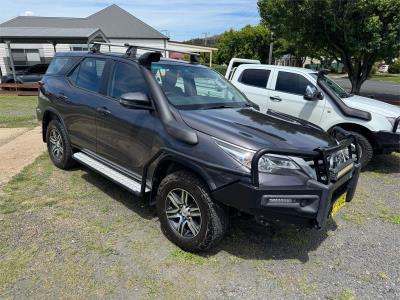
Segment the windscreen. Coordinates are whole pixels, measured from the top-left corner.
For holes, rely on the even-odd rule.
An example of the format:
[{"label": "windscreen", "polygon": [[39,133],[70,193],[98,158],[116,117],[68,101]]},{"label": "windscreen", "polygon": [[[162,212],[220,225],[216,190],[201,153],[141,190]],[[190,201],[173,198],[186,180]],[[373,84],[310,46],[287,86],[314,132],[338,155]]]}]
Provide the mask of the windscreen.
[{"label": "windscreen", "polygon": [[231,107],[233,108],[249,106],[247,99],[223,77],[218,73],[210,69],[200,66],[193,66],[186,64],[157,63],[152,65],[152,73],[160,85],[171,104],[181,109],[206,109]]}]

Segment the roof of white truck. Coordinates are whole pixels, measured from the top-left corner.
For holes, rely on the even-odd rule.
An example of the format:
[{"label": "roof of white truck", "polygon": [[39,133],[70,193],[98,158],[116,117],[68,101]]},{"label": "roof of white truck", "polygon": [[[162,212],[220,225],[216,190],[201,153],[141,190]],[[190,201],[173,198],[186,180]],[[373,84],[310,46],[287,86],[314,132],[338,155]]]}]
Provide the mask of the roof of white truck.
[{"label": "roof of white truck", "polygon": [[292,71],[294,70],[299,71],[305,73],[317,73],[317,71],[310,69],[297,67],[285,66],[274,65],[260,64],[243,64],[238,67],[238,68],[257,67],[266,67],[275,69],[279,69],[283,70]]}]

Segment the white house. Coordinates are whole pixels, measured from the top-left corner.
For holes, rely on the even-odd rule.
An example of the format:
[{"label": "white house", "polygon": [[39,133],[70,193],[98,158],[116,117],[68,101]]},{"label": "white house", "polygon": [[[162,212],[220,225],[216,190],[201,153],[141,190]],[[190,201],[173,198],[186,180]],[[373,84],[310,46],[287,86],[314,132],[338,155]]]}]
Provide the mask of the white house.
[{"label": "white house", "polygon": [[[212,53],[218,49],[209,47],[191,45],[169,41],[169,38],[121,8],[113,4],[85,18],[59,17],[19,16],[0,24],[0,76],[11,73],[12,66],[9,53],[11,52],[15,69],[23,69],[29,66],[41,63],[49,63],[53,56],[55,51],[88,51],[88,43],[92,41],[104,41],[114,44],[123,44],[128,43],[143,46],[189,52],[206,53],[210,56],[210,67],[212,60]],[[125,52],[123,47],[102,46],[102,51]],[[173,57],[173,51],[166,51],[167,55]]]},{"label": "white house", "polygon": [[[103,9],[85,18],[57,17],[19,16],[10,20],[0,24],[0,38],[7,40],[7,35],[11,32],[14,36],[19,33],[21,42],[11,42],[11,51],[15,67],[17,70],[24,67],[40,63],[48,63],[54,55],[54,51],[76,51],[87,50],[87,43],[73,44],[74,40],[82,40],[74,38],[77,32],[87,33],[99,31],[104,35],[110,43],[120,44],[129,43],[145,46],[160,48],[167,47],[168,37],[162,34],[147,24],[132,15],[118,6],[114,4]],[[0,67],[3,75],[10,73],[10,61],[6,43],[0,43]],[[52,37],[49,37],[49,43],[34,43],[35,39],[46,40],[45,34],[51,35],[53,31],[57,34],[57,44],[52,45]],[[111,51],[117,52],[126,50],[119,47],[111,47]],[[38,38],[38,34],[43,36]],[[109,50],[108,47],[104,50]],[[64,44],[62,40],[66,41]]]}]

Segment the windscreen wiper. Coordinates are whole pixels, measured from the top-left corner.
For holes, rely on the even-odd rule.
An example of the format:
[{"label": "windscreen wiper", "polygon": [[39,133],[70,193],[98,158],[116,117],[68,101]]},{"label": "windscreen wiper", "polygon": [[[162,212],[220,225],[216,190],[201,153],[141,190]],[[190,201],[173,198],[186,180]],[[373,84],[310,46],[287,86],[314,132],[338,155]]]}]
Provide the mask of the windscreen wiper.
[{"label": "windscreen wiper", "polygon": [[209,107],[202,108],[205,110],[211,109],[215,109],[230,108],[235,108],[235,106],[223,105],[218,105]]}]

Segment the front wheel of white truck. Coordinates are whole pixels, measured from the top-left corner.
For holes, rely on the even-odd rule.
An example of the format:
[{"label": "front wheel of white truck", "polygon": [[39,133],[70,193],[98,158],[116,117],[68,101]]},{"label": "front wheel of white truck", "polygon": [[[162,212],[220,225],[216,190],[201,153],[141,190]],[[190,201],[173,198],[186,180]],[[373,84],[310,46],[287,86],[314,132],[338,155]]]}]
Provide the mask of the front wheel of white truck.
[{"label": "front wheel of white truck", "polygon": [[162,181],[158,189],[157,196],[157,210],[162,230],[168,239],[184,250],[192,252],[196,252],[209,249],[217,244],[225,235],[228,225],[228,215],[225,208],[211,199],[208,189],[201,179],[189,172],[185,171],[177,171],[165,177]]},{"label": "front wheel of white truck", "polygon": [[373,156],[373,148],[369,140],[363,135],[357,132],[351,131],[348,132],[353,135],[356,139],[357,141],[360,159],[360,161],[362,169],[365,169],[366,167],[370,162]]}]

